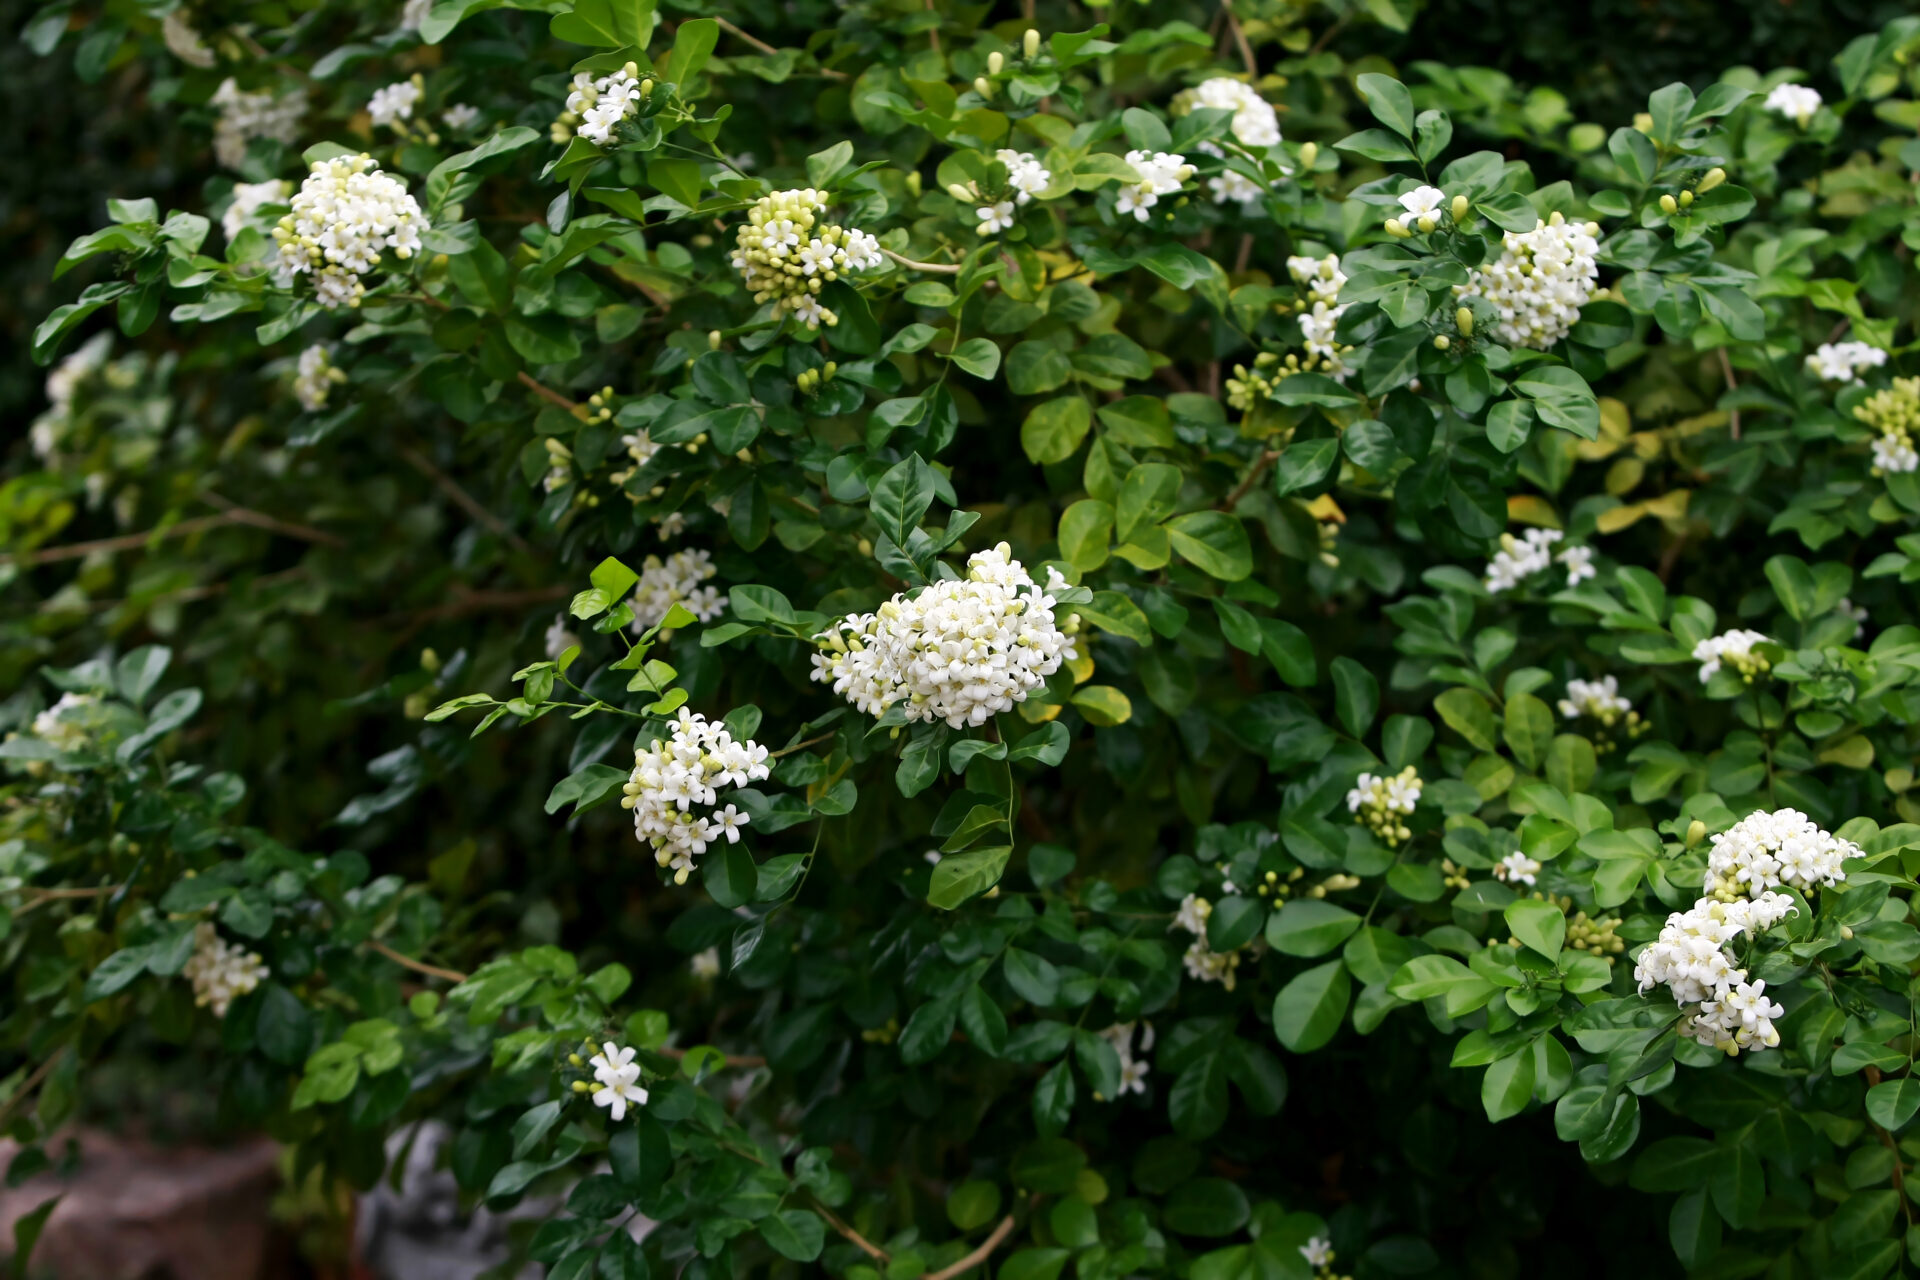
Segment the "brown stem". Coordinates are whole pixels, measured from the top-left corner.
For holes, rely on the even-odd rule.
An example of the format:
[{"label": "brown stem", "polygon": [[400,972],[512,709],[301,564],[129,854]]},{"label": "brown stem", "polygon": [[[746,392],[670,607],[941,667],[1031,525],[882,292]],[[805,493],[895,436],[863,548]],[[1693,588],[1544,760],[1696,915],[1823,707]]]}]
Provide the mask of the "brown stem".
[{"label": "brown stem", "polygon": [[[928,31],[931,50],[937,54],[941,54],[942,50],[937,23]],[[922,0],[925,11],[938,14],[933,0]]]},{"label": "brown stem", "polygon": [[369,940],[364,944],[367,948],[410,970],[429,976],[441,978],[459,984],[465,983],[469,979],[467,974],[426,964],[406,956],[390,948],[376,940]]},{"label": "brown stem", "polygon": [[230,506],[219,515],[186,519],[159,529],[101,539],[44,548],[31,552],[0,555],[0,563],[29,567],[84,557],[100,552],[113,552],[138,549],[153,541],[187,536],[213,528],[238,524],[252,526],[299,539],[336,547],[345,546],[343,540],[325,531],[281,521],[249,509]]},{"label": "brown stem", "polygon": [[[1726,347],[1722,347],[1715,350],[1729,391],[1737,390],[1738,386]],[[1739,410],[1735,408],[1730,410],[1730,433],[1733,440],[1741,439],[1741,419]]]},{"label": "brown stem", "polygon": [[54,1052],[26,1078],[15,1092],[4,1104],[0,1104],[0,1130],[11,1121],[13,1114],[43,1081],[60,1059],[63,1049]]},{"label": "brown stem", "polygon": [[832,731],[770,753],[768,758],[777,759],[814,745],[830,740],[835,735]]},{"label": "brown stem", "polygon": [[339,548],[346,545],[345,541],[336,535],[312,527],[281,520],[236,504],[211,490],[201,493],[203,500],[220,509],[227,520],[295,538]]},{"label": "brown stem", "polygon": [[1222,12],[1231,35],[1239,51],[1249,78],[1257,77],[1258,72],[1257,60],[1240,24],[1231,9],[1231,0],[1222,0]]},{"label": "brown stem", "polygon": [[1247,474],[1226,497],[1220,504],[1219,509],[1225,511],[1232,511],[1240,500],[1248,493],[1280,456],[1280,451],[1268,449],[1264,451],[1249,470]]},{"label": "brown stem", "polygon": [[16,919],[48,902],[96,897],[116,892],[122,886],[104,886],[95,888],[59,888],[25,891],[32,895],[24,905],[11,913]]},{"label": "brown stem", "polygon": [[518,381],[536,394],[577,417],[585,419],[585,412],[582,406],[563,395],[543,385],[523,370],[517,374]]},{"label": "brown stem", "polygon": [[884,1266],[891,1262],[890,1256],[883,1250],[869,1241],[814,1197],[814,1208],[838,1233],[858,1246],[876,1261]]},{"label": "brown stem", "polygon": [[530,551],[529,545],[501,519],[471,496],[467,491],[423,454],[409,446],[400,446],[401,457],[428,478],[453,501],[475,519],[522,553]]},{"label": "brown stem", "polygon": [[[718,26],[766,55],[777,55],[781,50],[743,30],[723,17],[716,16],[715,20]],[[822,67],[821,75],[834,79],[848,79],[846,73]]]},{"label": "brown stem", "polygon": [[1242,274],[1247,271],[1255,242],[1254,236],[1250,233],[1243,233],[1237,251],[1234,269],[1235,274]]},{"label": "brown stem", "polygon": [[974,1250],[950,1266],[926,1275],[921,1280],[950,1280],[973,1267],[982,1263],[1002,1244],[1011,1232],[1015,1224],[1013,1216],[1009,1214],[997,1225],[992,1233]]}]

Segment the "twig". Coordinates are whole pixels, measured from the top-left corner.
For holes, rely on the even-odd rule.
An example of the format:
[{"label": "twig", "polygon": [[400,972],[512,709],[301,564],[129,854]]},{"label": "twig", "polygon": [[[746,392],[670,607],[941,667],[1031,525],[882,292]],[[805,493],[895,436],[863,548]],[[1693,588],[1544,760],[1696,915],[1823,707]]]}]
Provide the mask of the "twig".
[{"label": "twig", "polygon": [[401,457],[428,478],[453,501],[471,516],[522,553],[530,551],[529,545],[501,519],[471,496],[467,491],[423,454],[410,446],[400,446]]},{"label": "twig", "polygon": [[11,913],[17,919],[47,902],[88,898],[114,893],[122,886],[103,886],[95,888],[59,888],[35,890],[29,889],[24,892],[32,895],[25,904]]},{"label": "twig", "polygon": [[991,1234],[974,1250],[950,1266],[926,1275],[921,1280],[950,1280],[986,1260],[1010,1234],[1015,1224],[1013,1216],[1009,1214],[999,1223]]},{"label": "twig", "polygon": [[1247,271],[1255,242],[1254,236],[1250,233],[1243,233],[1237,251],[1234,269],[1235,274],[1243,274]]},{"label": "twig", "polygon": [[[1730,392],[1739,389],[1726,347],[1719,347],[1716,352],[1727,387]],[[1731,408],[1729,412],[1729,422],[1731,438],[1737,441],[1741,439],[1741,421],[1739,408]]]},{"label": "twig", "polygon": [[[158,529],[108,538],[54,546],[31,552],[0,555],[0,563],[29,567],[86,557],[101,552],[113,552],[139,549],[154,541],[187,536],[213,528],[237,524],[255,527],[303,540],[336,547],[345,546],[344,540],[324,531],[281,521],[252,510],[229,505],[220,515],[186,519]],[[224,500],[206,495],[217,504]]]},{"label": "twig", "polygon": [[834,737],[834,732],[829,732],[770,753],[769,758],[777,759],[803,749],[829,740]]},{"label": "twig", "polygon": [[1335,36],[1344,28],[1348,20],[1347,16],[1342,16],[1329,26],[1314,43],[1310,48],[1307,56],[1311,57],[1322,52]]},{"label": "twig", "polygon": [[[772,56],[782,52],[777,48],[743,30],[723,17],[715,16],[715,21],[721,29],[744,41],[764,54]],[[820,74],[828,78],[844,80],[848,78],[847,73],[823,67]]]},{"label": "twig", "polygon": [[921,271],[944,274],[958,274],[961,269],[960,264],[936,264],[912,260],[883,247],[881,252],[902,266]]},{"label": "twig", "polygon": [[814,1209],[840,1234],[857,1245],[871,1257],[884,1266],[890,1263],[890,1256],[883,1250],[869,1241],[836,1215],[814,1196]]},{"label": "twig", "polygon": [[426,964],[406,956],[390,948],[377,940],[368,940],[364,945],[369,949],[410,970],[429,976],[441,978],[462,985],[469,979],[467,974]]},{"label": "twig", "polygon": [[1237,46],[1250,79],[1258,76],[1257,60],[1240,24],[1231,9],[1231,0],[1222,0],[1222,12],[1231,35]]},{"label": "twig", "polygon": [[[935,25],[929,28],[930,49],[937,54],[942,54],[942,49],[938,29],[938,21]],[[923,0],[923,6],[927,12],[937,15],[934,0]]]},{"label": "twig", "polygon": [[220,509],[228,520],[292,537],[338,548],[346,545],[345,540],[323,530],[278,519],[236,504],[217,493],[209,490],[200,495],[208,504]]},{"label": "twig", "polygon": [[1249,470],[1247,474],[1221,502],[1219,509],[1225,511],[1232,511],[1240,500],[1246,495],[1280,456],[1280,451],[1268,449],[1264,451]]},{"label": "twig", "polygon": [[45,1079],[59,1060],[64,1050],[64,1046],[54,1052],[26,1078],[15,1092],[4,1104],[0,1104],[0,1130],[10,1121],[15,1111]]},{"label": "twig", "polygon": [[[94,611],[111,609],[129,605],[148,607],[164,602],[189,602],[223,595],[232,590],[233,584],[228,581],[219,581],[162,593],[146,600],[130,598],[118,599],[105,599],[89,601],[85,607]],[[296,566],[290,569],[246,580],[245,585],[251,588],[260,588],[303,579],[309,575],[305,566]]]},{"label": "twig", "polygon": [[518,373],[518,380],[537,395],[562,408],[577,417],[584,419],[585,413],[582,406],[563,395],[543,385],[523,370]]}]

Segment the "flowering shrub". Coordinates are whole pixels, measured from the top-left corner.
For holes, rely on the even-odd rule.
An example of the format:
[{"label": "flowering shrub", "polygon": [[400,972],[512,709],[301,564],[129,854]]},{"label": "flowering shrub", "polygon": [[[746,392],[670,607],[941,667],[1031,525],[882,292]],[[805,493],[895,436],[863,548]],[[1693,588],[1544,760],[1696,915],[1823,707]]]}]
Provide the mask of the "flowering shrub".
[{"label": "flowering shrub", "polygon": [[1369,54],[1389,5],[998,11],[847,5],[664,11],[640,0],[438,1],[397,11],[329,3],[239,22],[215,6],[36,19],[35,46],[145,73],[201,169],[167,212],[137,174],[57,268],[80,278],[34,334],[48,399],[0,486],[8,594],[0,860],[0,1120],[31,1173],[62,1123],[112,1109],[105,1067],[218,1079],[222,1123],[266,1129],[332,1186],[369,1187],[427,1118],[455,1126],[449,1169],[470,1206],[547,1206],[517,1250],[558,1277],[782,1272],[898,1277],[1517,1275],[1599,1227],[1620,1270],[1872,1278],[1920,1263],[1906,1169],[1920,1154],[1914,1012],[1920,625],[1903,588],[1920,575],[1912,252],[1920,247],[1920,21],[1902,17],[1809,71],[1702,68],[1621,121],[1583,122],[1491,71]]}]

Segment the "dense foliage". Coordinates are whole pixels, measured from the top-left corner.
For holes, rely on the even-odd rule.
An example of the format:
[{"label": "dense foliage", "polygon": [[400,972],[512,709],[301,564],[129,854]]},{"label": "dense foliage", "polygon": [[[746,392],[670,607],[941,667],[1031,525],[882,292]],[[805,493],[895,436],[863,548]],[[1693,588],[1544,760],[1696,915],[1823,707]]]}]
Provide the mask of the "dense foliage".
[{"label": "dense foliage", "polygon": [[1536,1265],[1592,1273],[1882,1277],[1920,1264],[1906,1169],[1920,1155],[1913,1002],[1920,737],[1920,378],[1912,357],[1920,19],[1838,34],[1827,65],[1686,75],[1603,123],[1577,113],[1617,93],[1408,56],[1400,6],[960,6],[437,0],[398,7],[48,4],[25,27],[31,49],[142,103],[191,194],[169,207],[129,167],[53,270],[59,299],[32,335],[48,396],[2,483],[0,828],[0,1128],[24,1143],[12,1179],[60,1159],[60,1126],[205,1098],[185,1129],[264,1129],[289,1146],[316,1255],[343,1248],[339,1193],[373,1185],[429,1118],[454,1126],[449,1169],[474,1205],[552,1204],[517,1246],[556,1277],[794,1272],[881,1276],[1510,1276]]}]

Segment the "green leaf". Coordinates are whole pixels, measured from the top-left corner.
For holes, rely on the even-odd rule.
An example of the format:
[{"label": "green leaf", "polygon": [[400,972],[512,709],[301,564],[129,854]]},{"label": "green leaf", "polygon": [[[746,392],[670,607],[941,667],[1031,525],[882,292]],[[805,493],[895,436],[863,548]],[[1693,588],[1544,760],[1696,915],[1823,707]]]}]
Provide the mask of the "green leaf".
[{"label": "green leaf", "polygon": [[1028,412],[1021,429],[1022,446],[1031,463],[1046,464],[1064,461],[1077,451],[1092,423],[1092,411],[1087,401],[1079,396],[1065,396],[1043,402]]},{"label": "green leaf", "polygon": [[557,39],[577,44],[614,49],[644,49],[649,42],[657,18],[654,0],[578,0],[571,12],[557,15],[550,22],[551,34]]},{"label": "green leaf", "polygon": [[1114,510],[1108,503],[1090,498],[1073,503],[1063,512],[1059,522],[1058,539],[1061,556],[1084,573],[1098,568],[1107,562],[1113,532]]},{"label": "green leaf", "polygon": [[545,812],[552,814],[568,803],[574,804],[576,814],[591,808],[615,794],[629,778],[629,771],[595,763],[587,765],[557,782],[551,791],[545,805]]},{"label": "green leaf", "polygon": [[1335,687],[1336,711],[1341,724],[1356,738],[1364,737],[1378,710],[1380,698],[1378,679],[1360,663],[1344,655],[1335,658],[1329,668]]},{"label": "green leaf", "polygon": [[1327,1044],[1338,1031],[1345,1015],[1351,992],[1351,980],[1343,961],[1334,960],[1301,973],[1288,982],[1276,996],[1273,1007],[1273,1025],[1276,1036],[1288,1050],[1299,1053],[1310,1052]]},{"label": "green leaf", "polygon": [[146,645],[129,652],[117,661],[114,668],[114,683],[123,698],[136,707],[142,706],[147,696],[165,673],[171,661],[172,649],[162,645]]},{"label": "green leaf", "polygon": [[1189,1180],[1175,1190],[1167,1199],[1162,1212],[1166,1226],[1177,1233],[1190,1236],[1221,1237],[1233,1235],[1246,1225],[1251,1212],[1247,1196],[1235,1182],[1215,1176]]},{"label": "green leaf", "polygon": [[1198,511],[1175,517],[1164,525],[1175,551],[1211,577],[1224,581],[1240,581],[1252,572],[1251,546],[1244,526],[1240,520],[1226,512]]},{"label": "green leaf", "polygon": [[1267,920],[1265,935],[1268,944],[1282,954],[1310,958],[1331,952],[1359,928],[1362,918],[1345,908],[1321,899],[1300,898],[1288,902]]},{"label": "green leaf", "polygon": [[1866,1113],[1878,1125],[1891,1132],[1896,1132],[1905,1126],[1920,1110],[1920,1079],[1908,1076],[1897,1079],[1884,1081],[1868,1090],[1866,1097]]},{"label": "green leaf", "polygon": [[784,1257],[799,1262],[811,1262],[818,1258],[825,1245],[825,1227],[818,1215],[807,1209],[784,1209],[768,1215],[757,1222],[758,1230],[769,1246]]},{"label": "green leaf", "polygon": [[1483,1077],[1481,1095],[1483,1107],[1489,1120],[1496,1122],[1520,1113],[1528,1104],[1533,1094],[1536,1071],[1534,1054],[1530,1052],[1519,1052],[1498,1060],[1489,1065]]},{"label": "green leaf", "polygon": [[758,873],[756,864],[744,844],[725,844],[710,847],[703,857],[703,882],[709,894],[718,905],[731,909],[753,901],[757,889]]},{"label": "green leaf", "polygon": [[1453,687],[1434,699],[1435,709],[1447,725],[1481,751],[1492,752],[1497,750],[1496,722],[1492,708],[1485,697],[1471,689]]},{"label": "green leaf", "polygon": [[1416,115],[1410,93],[1404,84],[1389,76],[1377,73],[1366,73],[1355,78],[1355,85],[1374,117],[1403,138],[1412,141],[1416,132]]},{"label": "green leaf", "polygon": [[1460,1017],[1485,1004],[1496,989],[1493,984],[1449,957],[1441,955],[1417,956],[1405,964],[1388,985],[1389,991],[1399,998],[1410,1001],[1420,1001],[1432,998],[1444,998],[1449,1016]]},{"label": "green leaf", "polygon": [[1528,947],[1551,960],[1558,960],[1565,939],[1566,917],[1556,904],[1541,899],[1518,898],[1506,906],[1504,915],[1512,934]]},{"label": "green leaf", "polygon": [[1000,881],[1011,853],[1011,846],[997,846],[945,856],[933,869],[928,895],[929,905],[950,910],[988,890]]},{"label": "green leaf", "polygon": [[[720,29],[717,21],[711,18],[695,18],[682,21],[676,29],[674,43],[669,57],[663,61],[659,69],[661,79],[679,86],[684,96],[694,77],[706,66],[716,45]],[[815,186],[826,186],[826,179],[812,180]]]},{"label": "green leaf", "polygon": [[1282,496],[1318,486],[1330,475],[1339,454],[1339,440],[1335,436],[1307,440],[1297,440],[1285,447],[1274,467],[1276,493]]},{"label": "green leaf", "polygon": [[1536,772],[1544,762],[1554,735],[1554,721],[1552,712],[1543,701],[1529,694],[1517,693],[1508,699],[1504,719],[1504,738],[1516,761],[1529,772]]},{"label": "green leaf", "polygon": [[949,358],[961,369],[977,378],[991,380],[998,371],[1001,360],[1001,352],[999,346],[988,338],[976,338],[964,342],[952,352]]},{"label": "green leaf", "polygon": [[1588,383],[1570,368],[1554,365],[1535,366],[1513,382],[1514,390],[1532,400],[1534,410],[1544,422],[1589,440],[1598,439],[1600,422],[1597,398]]},{"label": "green leaf", "polygon": [[872,487],[869,509],[879,529],[899,547],[905,547],[932,504],[936,490],[935,472],[916,452],[888,470]]}]

